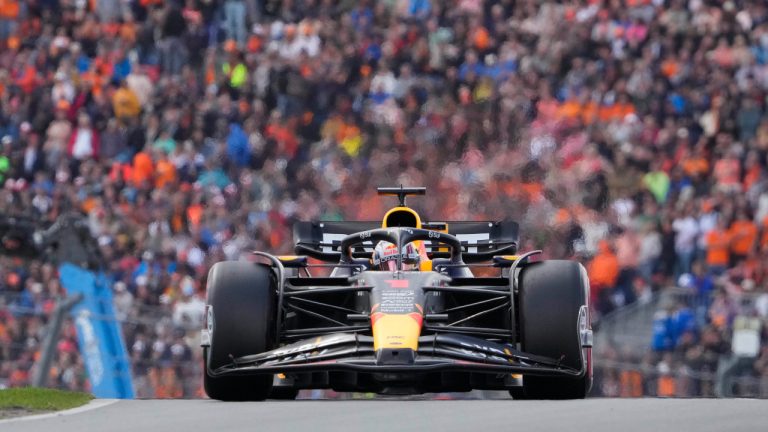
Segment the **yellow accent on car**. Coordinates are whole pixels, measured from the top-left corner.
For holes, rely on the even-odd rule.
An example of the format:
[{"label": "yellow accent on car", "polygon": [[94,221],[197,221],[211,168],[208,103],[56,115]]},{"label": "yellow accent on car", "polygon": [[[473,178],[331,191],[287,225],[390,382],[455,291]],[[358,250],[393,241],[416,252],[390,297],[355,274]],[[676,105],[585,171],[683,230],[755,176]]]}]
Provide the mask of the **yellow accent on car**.
[{"label": "yellow accent on car", "polygon": [[497,255],[492,257],[492,261],[498,266],[503,267],[507,267],[512,265],[519,259],[519,255]]},{"label": "yellow accent on car", "polygon": [[[416,220],[412,228],[416,228],[421,229],[422,225],[420,217],[417,212],[412,209],[408,207],[402,207],[398,206],[391,209],[384,215],[382,222],[382,228],[386,228],[390,227],[388,223],[390,217],[399,213],[409,213],[411,217]],[[394,225],[393,227],[401,226],[406,227],[403,225]]]},{"label": "yellow accent on car", "polygon": [[308,264],[308,260],[306,256],[284,255],[281,256],[277,256],[278,260],[286,267],[303,267]]},{"label": "yellow accent on car", "polygon": [[[442,230],[438,230],[439,232],[447,234],[449,233],[449,227],[448,223],[444,223],[444,229]],[[439,249],[438,247],[438,252],[450,252],[450,248],[446,247],[440,247]]]},{"label": "yellow accent on car", "polygon": [[384,314],[376,319],[373,325],[374,350],[392,348],[396,349],[401,348],[409,348],[416,351],[418,346],[418,340],[421,330],[421,326],[413,317],[408,314]]}]

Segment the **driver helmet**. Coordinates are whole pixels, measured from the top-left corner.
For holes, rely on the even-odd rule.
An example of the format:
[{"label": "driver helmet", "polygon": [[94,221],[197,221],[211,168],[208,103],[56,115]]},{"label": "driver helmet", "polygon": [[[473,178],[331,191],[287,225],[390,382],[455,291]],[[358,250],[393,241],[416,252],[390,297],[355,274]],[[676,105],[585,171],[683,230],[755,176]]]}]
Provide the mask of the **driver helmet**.
[{"label": "driver helmet", "polygon": [[[393,271],[397,269],[397,245],[386,241],[381,241],[375,246],[373,256],[373,265],[378,267],[381,270],[386,270]],[[402,251],[402,270],[419,270],[420,256],[418,249],[412,241],[403,246]]]}]

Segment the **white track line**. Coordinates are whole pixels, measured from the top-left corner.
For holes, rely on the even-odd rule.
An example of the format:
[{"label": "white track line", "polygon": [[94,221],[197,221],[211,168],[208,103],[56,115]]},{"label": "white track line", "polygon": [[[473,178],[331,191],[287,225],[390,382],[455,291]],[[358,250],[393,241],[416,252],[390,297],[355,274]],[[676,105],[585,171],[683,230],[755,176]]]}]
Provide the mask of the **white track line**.
[{"label": "white track line", "polygon": [[44,419],[77,414],[105,407],[113,404],[119,401],[119,399],[94,399],[86,405],[66,410],[36,415],[23,416],[0,420],[0,424],[19,422],[31,420],[40,420]]}]

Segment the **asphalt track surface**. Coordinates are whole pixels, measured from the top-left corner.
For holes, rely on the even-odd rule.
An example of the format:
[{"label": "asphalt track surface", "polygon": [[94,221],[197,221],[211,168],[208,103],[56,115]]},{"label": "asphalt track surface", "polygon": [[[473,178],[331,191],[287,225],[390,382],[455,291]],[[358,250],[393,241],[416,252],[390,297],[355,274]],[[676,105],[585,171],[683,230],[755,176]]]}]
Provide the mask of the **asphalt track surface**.
[{"label": "asphalt track surface", "polygon": [[37,420],[20,421],[2,424],[1,432],[86,432],[91,431],[140,432],[159,431],[163,432],[260,431],[303,431],[312,432],[364,431],[368,432],[435,431],[558,431],[617,432],[650,431],[699,432],[768,431],[768,400],[726,399],[691,400],[669,399],[589,399],[580,401],[524,401],[502,400],[437,401],[422,400],[312,401],[272,401],[257,403],[225,403],[208,400],[142,400],[122,401],[86,412]]}]

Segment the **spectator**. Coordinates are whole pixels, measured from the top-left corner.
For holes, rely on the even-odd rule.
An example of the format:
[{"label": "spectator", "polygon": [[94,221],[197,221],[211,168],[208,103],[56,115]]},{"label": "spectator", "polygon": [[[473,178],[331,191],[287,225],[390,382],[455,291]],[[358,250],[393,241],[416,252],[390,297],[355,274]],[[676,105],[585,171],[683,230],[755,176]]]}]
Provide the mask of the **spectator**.
[{"label": "spectator", "polygon": [[246,6],[244,0],[224,0],[224,13],[228,39],[229,38],[237,42],[238,47],[243,48],[246,42]]},{"label": "spectator", "polygon": [[638,251],[641,245],[638,235],[633,229],[626,229],[616,240],[617,259],[620,270],[617,280],[617,293],[621,299],[616,306],[622,306],[625,304],[633,303],[635,299],[633,284],[639,264],[638,255]]},{"label": "spectator", "polygon": [[679,213],[672,223],[672,227],[675,232],[675,249],[676,257],[675,278],[683,274],[690,273],[692,264],[695,257],[696,239],[698,238],[699,230],[697,221],[693,218],[690,206],[686,206],[684,210]]},{"label": "spectator", "polygon": [[86,112],[80,112],[77,117],[77,127],[73,129],[72,133],[70,136],[67,153],[77,165],[85,160],[92,158],[97,158],[99,153],[99,136],[98,131],[91,125],[91,118]]},{"label": "spectator", "polygon": [[172,2],[168,2],[163,10],[157,12],[162,18],[162,38],[158,44],[163,72],[172,76],[179,75],[187,57],[186,47],[182,42],[182,38],[186,31],[186,23],[180,9]]},{"label": "spectator", "polygon": [[614,306],[612,294],[619,276],[619,262],[610,245],[607,241],[603,240],[598,245],[599,252],[591,261],[588,270],[590,277],[590,282],[592,289],[592,302],[600,314],[605,314],[613,310]]},{"label": "spectator", "polygon": [[195,293],[194,281],[189,277],[184,277],[181,282],[181,299],[175,305],[173,315],[173,321],[175,326],[189,330],[193,330],[201,328],[205,311],[205,301],[200,296]]},{"label": "spectator", "polygon": [[118,321],[125,321],[132,315],[134,298],[132,293],[127,290],[127,286],[123,281],[119,281],[114,284],[114,297],[115,315]]},{"label": "spectator", "polygon": [[40,148],[38,134],[31,134],[27,140],[26,148],[24,150],[23,163],[21,173],[24,179],[31,182],[39,171],[43,170],[45,166],[44,156]]},{"label": "spectator", "polygon": [[226,48],[229,57],[227,62],[222,65],[222,72],[225,79],[225,85],[229,87],[233,98],[239,97],[238,91],[244,86],[248,78],[248,70],[246,66],[242,61],[242,57],[235,44],[234,41],[228,41]]},{"label": "spectator", "polygon": [[753,250],[756,242],[758,230],[756,225],[747,214],[744,210],[740,210],[735,219],[731,224],[728,234],[731,240],[730,247],[732,265],[744,261]]},{"label": "spectator", "polygon": [[710,231],[706,236],[706,246],[707,250],[706,257],[706,263],[710,271],[716,275],[721,275],[730,263],[730,251],[731,239],[729,231],[727,229],[727,224],[721,217],[717,222],[716,228]]},{"label": "spectator", "polygon": [[114,114],[117,118],[126,122],[136,118],[140,114],[141,106],[139,99],[135,92],[129,87],[126,80],[122,80],[118,89],[112,97],[113,110]]}]

